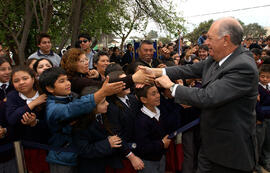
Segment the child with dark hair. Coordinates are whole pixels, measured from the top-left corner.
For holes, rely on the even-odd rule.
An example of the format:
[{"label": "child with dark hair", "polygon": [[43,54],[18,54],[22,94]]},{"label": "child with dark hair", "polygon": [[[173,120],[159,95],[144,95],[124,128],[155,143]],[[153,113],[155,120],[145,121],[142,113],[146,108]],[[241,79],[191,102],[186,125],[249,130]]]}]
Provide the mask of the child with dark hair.
[{"label": "child with dark hair", "polygon": [[[11,125],[8,124],[6,118],[5,113],[6,115],[6,98],[7,94],[13,90],[14,90],[13,86],[10,82],[10,78],[12,70],[11,65],[9,59],[2,57],[0,59],[0,146],[7,144],[13,141],[15,136],[14,131]],[[2,172],[17,172],[17,168],[14,151],[13,149],[0,153],[1,156],[0,161],[0,167]]]},{"label": "child with dark hair", "polygon": [[[64,70],[60,68],[50,68],[43,72],[39,79],[41,87],[48,95],[46,111],[46,119],[48,123],[49,129],[52,134],[51,138],[49,140],[49,145],[56,147],[62,147],[70,149],[74,147],[72,140],[72,134],[71,134],[74,122],[80,118],[84,115],[92,112],[96,105],[103,101],[105,97],[113,94],[120,91],[124,88],[124,84],[121,82],[119,82],[108,84],[108,77],[104,82],[100,90],[99,90],[93,94],[89,94],[81,97],[79,99],[75,99],[74,95],[71,95],[71,85]],[[50,173],[61,172],[76,172],[77,158],[77,154],[74,152],[59,152],[50,150],[48,154],[47,160],[50,164]]]},{"label": "child with dark hair", "polygon": [[25,61],[25,65],[31,69],[33,69],[33,66],[37,60],[36,58],[31,58],[33,59],[28,59]]},{"label": "child with dark hair", "polygon": [[148,173],[152,172],[161,173],[165,172],[165,152],[169,145],[171,141],[168,137],[167,129],[166,115],[163,114],[157,106],[161,105],[160,104],[160,95],[156,86],[152,85],[147,85],[142,88],[137,88],[135,91],[137,98],[142,102],[143,106],[137,116],[135,123],[135,131],[134,138],[137,145],[135,153],[143,160],[144,164],[144,169],[139,172]]},{"label": "child with dark hair", "polygon": [[33,70],[36,72],[37,76],[40,76],[46,69],[54,67],[53,66],[53,64],[49,59],[43,58],[39,59],[33,64]]},{"label": "child with dark hair", "polygon": [[[269,131],[270,127],[270,110],[266,110],[262,109],[266,106],[270,106],[270,92],[269,88],[270,76],[270,65],[268,64],[262,64],[262,65],[259,69],[259,82],[258,89],[259,93],[257,102],[256,107],[256,117],[257,119],[256,124],[256,128],[258,147],[258,151],[261,162],[260,162],[265,169],[270,170],[270,166],[267,162],[267,161],[270,157],[269,152],[270,154],[269,144],[270,146],[270,135]],[[256,169],[257,172],[261,172],[261,170],[259,166],[257,166]]]},{"label": "child with dark hair", "polygon": [[260,68],[261,64],[263,64],[263,60],[261,58],[261,51],[262,53],[261,49],[257,48],[253,48],[252,50],[251,48],[251,51],[253,55],[253,57],[257,65],[258,68],[259,66]]},{"label": "child with dark hair", "polygon": [[11,83],[10,82],[10,77],[12,70],[11,64],[9,60],[10,59],[4,58],[0,58],[0,101],[6,100],[7,93],[12,90],[14,89]]},{"label": "child with dark hair", "polygon": [[[107,98],[109,103],[108,111],[107,115],[110,123],[114,132],[119,135],[122,139],[123,143],[123,148],[126,158],[123,157],[123,161],[124,167],[123,169],[118,171],[125,172],[137,172],[134,170],[142,169],[143,162],[138,158],[137,163],[130,161],[130,156],[135,156],[132,151],[136,148],[136,144],[134,140],[134,125],[137,113],[140,107],[140,104],[134,95],[130,93],[130,88],[124,88],[126,89]],[[122,78],[126,77],[126,74],[122,71],[115,71],[108,74],[111,82],[120,80]]]},{"label": "child with dark hair", "polygon": [[[47,96],[38,91],[38,87],[34,71],[27,67],[20,66],[13,69],[11,76],[11,80],[15,90],[8,93],[7,97],[6,108],[6,118],[9,125],[13,126],[16,135],[15,139],[19,140],[23,139],[24,140],[32,141],[46,144],[48,137],[48,130],[46,122],[44,116],[45,104]],[[27,169],[28,171],[36,173],[41,172],[45,172],[49,171],[48,164],[45,162],[46,152],[45,150],[26,148],[24,150]]]}]

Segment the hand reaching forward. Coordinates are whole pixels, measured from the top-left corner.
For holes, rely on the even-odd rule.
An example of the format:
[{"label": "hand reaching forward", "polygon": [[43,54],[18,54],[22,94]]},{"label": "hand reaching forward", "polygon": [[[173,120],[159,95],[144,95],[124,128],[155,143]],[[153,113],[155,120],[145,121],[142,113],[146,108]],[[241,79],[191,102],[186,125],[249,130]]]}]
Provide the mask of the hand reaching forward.
[{"label": "hand reaching forward", "polygon": [[174,85],[174,84],[169,78],[167,75],[164,75],[156,79],[155,80],[155,81],[158,87],[159,86],[160,86],[166,89],[168,89]]},{"label": "hand reaching forward", "polygon": [[135,83],[144,84],[149,85],[154,83],[154,79],[155,77],[153,73],[151,74],[148,73],[144,70],[138,70],[134,75],[133,73],[132,78],[134,82]]},{"label": "hand reaching forward", "polygon": [[119,93],[120,92],[125,88],[125,83],[121,81],[119,82],[108,83],[109,81],[109,77],[106,77],[106,79],[103,84],[101,89],[99,90],[102,90],[104,92],[105,96],[108,96]]}]

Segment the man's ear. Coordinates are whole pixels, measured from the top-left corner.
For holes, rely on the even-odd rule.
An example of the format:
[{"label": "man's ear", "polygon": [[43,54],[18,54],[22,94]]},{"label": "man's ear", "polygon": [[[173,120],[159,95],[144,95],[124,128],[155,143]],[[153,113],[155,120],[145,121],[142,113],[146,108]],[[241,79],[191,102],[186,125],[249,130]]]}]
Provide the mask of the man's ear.
[{"label": "man's ear", "polygon": [[227,46],[231,41],[231,39],[230,35],[225,35],[224,38],[224,46]]},{"label": "man's ear", "polygon": [[140,101],[145,104],[147,101],[148,100],[144,97],[140,97]]},{"label": "man's ear", "polygon": [[50,87],[51,86],[46,86],[46,90],[50,93],[53,93],[54,92],[54,88]]}]

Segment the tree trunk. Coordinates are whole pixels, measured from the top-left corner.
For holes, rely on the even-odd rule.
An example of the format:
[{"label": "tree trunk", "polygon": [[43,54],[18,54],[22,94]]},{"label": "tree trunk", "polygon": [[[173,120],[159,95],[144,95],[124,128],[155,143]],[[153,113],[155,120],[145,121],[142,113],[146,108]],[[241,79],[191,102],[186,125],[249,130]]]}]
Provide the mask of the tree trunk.
[{"label": "tree trunk", "polygon": [[33,8],[31,8],[31,4],[29,0],[26,0],[25,3],[25,9],[24,22],[24,26],[20,42],[17,42],[18,51],[19,59],[19,64],[22,65],[24,64],[25,58],[25,48],[27,43],[27,39],[29,34],[32,22],[33,14]]},{"label": "tree trunk", "polygon": [[50,25],[53,13],[53,4],[52,0],[46,0],[45,3],[44,8],[42,10],[44,11],[44,15],[42,27],[42,32],[46,33],[47,31],[48,33],[49,25]]},{"label": "tree trunk", "polygon": [[81,19],[81,14],[82,0],[73,0],[72,5],[72,21],[71,25],[72,23],[72,28],[71,43],[71,47],[75,47],[75,43],[77,40],[78,34],[79,34]]}]

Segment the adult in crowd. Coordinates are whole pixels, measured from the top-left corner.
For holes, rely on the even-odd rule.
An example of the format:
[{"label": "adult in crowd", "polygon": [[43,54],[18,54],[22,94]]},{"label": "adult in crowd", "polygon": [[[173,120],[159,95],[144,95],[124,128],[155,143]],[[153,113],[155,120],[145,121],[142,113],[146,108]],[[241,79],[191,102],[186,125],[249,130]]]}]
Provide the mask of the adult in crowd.
[{"label": "adult in crowd", "polygon": [[96,69],[99,75],[98,80],[102,80],[101,81],[105,80],[105,71],[107,67],[110,63],[110,58],[109,58],[107,53],[102,51],[99,52],[94,56],[93,61],[94,68]]},{"label": "adult in crowd", "polygon": [[133,49],[132,44],[128,43],[130,44],[127,44],[127,50],[122,59],[122,65],[129,64],[132,62],[133,58]]},{"label": "adult in crowd", "polygon": [[79,94],[85,87],[93,85],[99,86],[103,85],[101,81],[94,80],[93,78],[97,78],[98,74],[95,70],[89,70],[89,60],[84,51],[80,49],[76,48],[70,48],[63,56],[61,62],[61,66],[66,72],[71,83],[71,91],[72,91]]},{"label": "adult in crowd", "polygon": [[148,40],[143,40],[140,44],[140,45],[138,49],[138,53],[139,57],[136,61],[137,62],[142,62],[145,66],[150,67],[156,67],[160,64],[158,60],[155,58],[153,58],[155,50],[152,42]]},{"label": "adult in crowd", "polygon": [[40,33],[37,37],[37,42],[38,50],[27,58],[29,59],[33,59],[31,58],[39,59],[44,58],[48,59],[52,62],[54,66],[59,66],[60,64],[61,59],[60,56],[55,53],[51,50],[52,46],[51,39],[50,35],[46,33]]},{"label": "adult in crowd", "polygon": [[174,51],[174,44],[173,43],[169,43],[167,46],[167,48],[170,52],[170,53]]},{"label": "adult in crowd", "polygon": [[[216,172],[220,173],[247,172],[251,173],[256,163],[255,154],[255,112],[254,110],[258,93],[258,73],[256,65],[249,51],[248,51],[240,45],[243,37],[243,29],[240,23],[234,18],[229,17],[217,20],[211,26],[207,34],[207,39],[204,43],[208,46],[210,55],[208,59],[191,65],[170,67],[163,69],[149,69],[143,68],[147,71],[154,72],[157,77],[166,74],[159,78],[155,81],[165,88],[170,88],[177,103],[195,106],[202,109],[200,125],[202,143],[199,153],[199,163],[197,173]],[[170,80],[175,80],[181,78],[202,78],[202,88],[191,88],[175,84]]]},{"label": "adult in crowd", "polygon": [[86,56],[89,60],[89,68],[92,69],[93,67],[93,57],[96,52],[95,51],[91,49],[92,41],[91,37],[87,34],[85,33],[83,33],[79,35],[78,38],[78,42],[80,46],[80,48],[84,51],[85,51]]},{"label": "adult in crowd", "polygon": [[209,49],[208,49],[207,45],[200,45],[199,48],[198,53],[198,57],[202,60],[203,60],[207,59],[208,55],[208,53]]},{"label": "adult in crowd", "polygon": [[197,42],[199,46],[203,44],[204,44],[204,43],[207,38],[207,31],[203,31],[201,34],[201,36],[199,37]]},{"label": "adult in crowd", "polygon": [[117,47],[113,47],[112,51],[113,50],[112,56],[111,54],[110,58],[110,62],[119,63],[117,64],[122,64],[122,58],[120,54],[120,49]]}]

